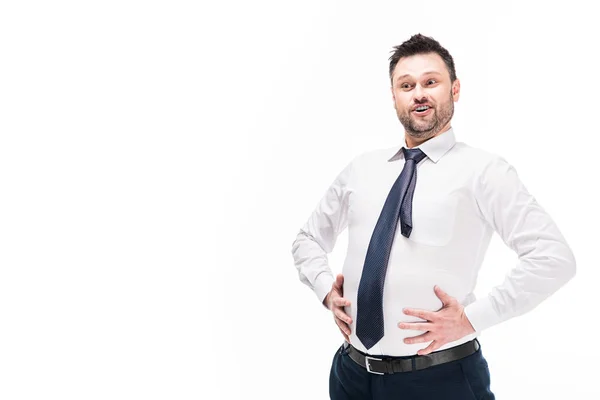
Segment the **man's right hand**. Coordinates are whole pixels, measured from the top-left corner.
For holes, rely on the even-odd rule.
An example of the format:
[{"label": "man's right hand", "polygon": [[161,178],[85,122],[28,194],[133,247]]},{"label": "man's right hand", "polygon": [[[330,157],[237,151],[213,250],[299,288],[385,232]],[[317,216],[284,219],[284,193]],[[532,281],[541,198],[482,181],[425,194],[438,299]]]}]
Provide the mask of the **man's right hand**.
[{"label": "man's right hand", "polygon": [[345,313],[344,306],[349,306],[350,303],[347,299],[343,298],[343,281],[344,279],[342,274],[338,274],[330,292],[327,295],[324,300],[324,304],[328,309],[332,311],[335,321],[342,334],[347,342],[350,343],[349,335],[351,334],[349,324],[352,324],[352,319]]}]

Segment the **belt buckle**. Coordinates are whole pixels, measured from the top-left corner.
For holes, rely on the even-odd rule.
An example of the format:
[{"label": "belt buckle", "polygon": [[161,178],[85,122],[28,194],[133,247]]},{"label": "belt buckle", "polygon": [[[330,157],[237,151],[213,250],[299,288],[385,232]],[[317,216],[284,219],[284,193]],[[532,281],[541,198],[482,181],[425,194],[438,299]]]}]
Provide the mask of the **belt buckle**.
[{"label": "belt buckle", "polygon": [[370,365],[369,360],[383,361],[380,359],[368,356],[365,356],[365,362],[366,368],[368,372],[373,374],[384,375],[384,373],[375,371],[373,371],[370,369]]}]

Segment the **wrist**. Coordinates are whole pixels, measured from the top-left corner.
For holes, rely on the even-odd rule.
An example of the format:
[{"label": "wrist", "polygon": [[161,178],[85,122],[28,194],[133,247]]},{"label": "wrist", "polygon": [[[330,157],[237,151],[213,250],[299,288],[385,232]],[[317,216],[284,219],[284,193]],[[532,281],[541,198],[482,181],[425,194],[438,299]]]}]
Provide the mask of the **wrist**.
[{"label": "wrist", "polygon": [[329,303],[330,296],[331,292],[329,292],[325,297],[323,301],[323,306],[329,310],[330,310]]},{"label": "wrist", "polygon": [[469,335],[470,334],[476,332],[476,331],[465,313],[463,309],[463,311],[461,316],[462,318],[462,324]]}]

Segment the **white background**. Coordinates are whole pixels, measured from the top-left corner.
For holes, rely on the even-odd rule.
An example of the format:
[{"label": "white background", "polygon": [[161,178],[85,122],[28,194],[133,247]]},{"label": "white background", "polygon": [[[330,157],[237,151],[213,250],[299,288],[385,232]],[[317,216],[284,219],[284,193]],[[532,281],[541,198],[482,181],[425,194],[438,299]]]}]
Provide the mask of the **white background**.
[{"label": "white background", "polygon": [[[522,180],[559,225],[578,261],[578,276],[534,311],[485,331],[480,339],[492,374],[492,388],[498,399],[597,398],[598,320],[597,204],[598,102],[597,19],[584,2],[498,2],[310,1],[296,2],[255,0],[222,2],[142,1],[53,2],[7,1],[0,6],[0,399],[326,399],[331,358],[343,340],[330,315],[318,302],[316,296],[298,280],[291,254],[292,240],[340,169],[358,152],[401,144],[403,130],[393,110],[387,71],[391,48],[418,32],[437,38],[453,55],[463,90],[452,121],[458,141],[499,153],[516,167]],[[515,256],[495,235],[487,255],[475,294],[483,297],[515,263]],[[344,232],[329,260],[335,274],[341,270],[347,240]]]}]

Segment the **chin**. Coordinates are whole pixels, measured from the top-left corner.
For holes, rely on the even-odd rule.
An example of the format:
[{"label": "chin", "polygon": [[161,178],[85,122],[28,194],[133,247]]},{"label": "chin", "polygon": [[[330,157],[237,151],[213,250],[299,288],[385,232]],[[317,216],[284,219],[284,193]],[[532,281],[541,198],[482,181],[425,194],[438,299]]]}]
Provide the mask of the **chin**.
[{"label": "chin", "polygon": [[427,126],[425,130],[423,127],[415,126],[411,128],[416,128],[411,131],[413,132],[409,132],[410,135],[415,137],[422,138],[426,137],[433,133],[433,129],[435,128],[435,125],[431,126]]}]

